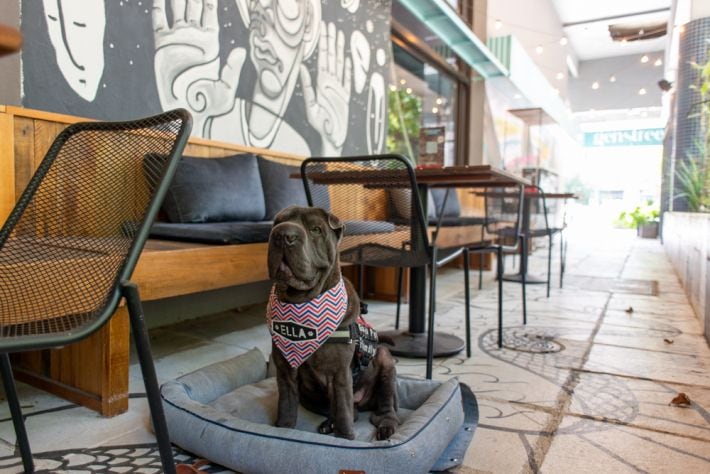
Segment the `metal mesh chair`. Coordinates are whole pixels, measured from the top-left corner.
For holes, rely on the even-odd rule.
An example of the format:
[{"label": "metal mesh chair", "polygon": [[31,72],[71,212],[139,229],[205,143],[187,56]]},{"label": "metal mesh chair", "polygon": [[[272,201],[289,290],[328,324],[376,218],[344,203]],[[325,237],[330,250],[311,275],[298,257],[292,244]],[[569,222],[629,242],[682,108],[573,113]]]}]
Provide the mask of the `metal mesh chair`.
[{"label": "metal mesh chair", "polygon": [[[345,222],[345,231],[340,247],[340,261],[361,266],[410,268],[429,266],[430,270],[428,321],[429,332],[427,352],[427,378],[431,378],[433,354],[434,291],[436,282],[436,263],[449,249],[438,249],[429,241],[426,223],[420,199],[416,198],[418,190],[413,168],[404,157],[397,155],[378,155],[374,156],[333,158],[308,158],[302,163],[301,172],[309,205],[328,209]],[[398,215],[393,220],[391,214],[394,208]]]},{"label": "metal mesh chair", "polygon": [[564,239],[564,231],[566,224],[565,201],[560,199],[548,199],[542,188],[536,185],[528,186],[528,191],[525,198],[529,200],[530,212],[530,221],[527,239],[547,237],[548,243],[546,294],[548,298],[550,294],[552,270],[551,264],[552,260],[553,243],[555,235],[560,234],[560,288],[562,288],[565,268],[566,252],[566,243]]},{"label": "metal mesh chair", "polygon": [[[8,353],[67,345],[89,336],[103,326],[115,311],[121,298],[125,296],[164,470],[175,472],[171,450],[137,286],[129,281],[188,137],[192,120],[185,110],[176,110],[148,118],[125,122],[96,122],[71,124],[56,138],[0,232],[0,357],[3,381],[26,473],[33,471],[33,463],[14,384]],[[145,160],[146,154],[164,158]]]},{"label": "metal mesh chair", "polygon": [[[475,254],[496,253],[496,272],[498,284],[498,346],[502,348],[503,304],[503,282],[504,252],[516,251],[523,242],[521,234],[521,223],[523,208],[523,186],[488,188],[482,191],[485,201],[485,234],[489,237],[466,247],[464,254],[465,299],[470,302],[469,261],[469,254]],[[470,305],[466,303],[465,315],[467,356],[471,357],[471,338]],[[524,278],[522,282],[523,323],[526,324],[526,288]],[[479,288],[480,286],[480,272],[479,274]]]}]

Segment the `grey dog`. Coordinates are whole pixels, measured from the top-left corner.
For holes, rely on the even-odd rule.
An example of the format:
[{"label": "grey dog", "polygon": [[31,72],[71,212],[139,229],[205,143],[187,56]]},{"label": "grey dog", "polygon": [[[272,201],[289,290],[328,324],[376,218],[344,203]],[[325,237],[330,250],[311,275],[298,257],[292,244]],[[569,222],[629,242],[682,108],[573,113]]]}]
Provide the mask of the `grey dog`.
[{"label": "grey dog", "polygon": [[[293,428],[296,424],[299,401],[305,408],[328,417],[319,427],[320,432],[354,440],[354,421],[359,410],[372,410],[371,423],[376,426],[376,439],[388,439],[398,427],[395,362],[387,348],[378,346],[373,358],[356,378],[354,384],[352,368],[357,364],[355,344],[325,343],[297,368],[293,368],[272,342],[273,359],[276,368],[279,399],[276,426]],[[269,275],[274,284],[275,293],[280,301],[290,303],[303,303],[316,297],[338,284],[341,277],[338,247],[345,225],[335,216],[321,209],[292,206],[282,211],[276,216],[269,240],[268,257]],[[360,301],[351,283],[345,279],[348,301],[347,311],[338,329],[346,329],[360,317]]]}]

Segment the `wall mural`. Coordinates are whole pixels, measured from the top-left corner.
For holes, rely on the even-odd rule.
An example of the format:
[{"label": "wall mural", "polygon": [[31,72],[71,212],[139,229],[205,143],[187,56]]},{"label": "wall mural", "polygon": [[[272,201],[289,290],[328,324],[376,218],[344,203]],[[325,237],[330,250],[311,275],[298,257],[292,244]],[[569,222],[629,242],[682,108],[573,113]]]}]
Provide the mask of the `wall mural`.
[{"label": "wall mural", "polygon": [[390,0],[45,0],[41,1],[22,0],[22,18],[40,18],[44,21],[23,21],[23,105],[27,107],[106,120],[124,120],[178,107],[189,109],[194,117],[193,134],[206,138],[309,155],[345,155],[383,152],[385,143],[387,118],[386,85],[391,55],[390,34]]}]

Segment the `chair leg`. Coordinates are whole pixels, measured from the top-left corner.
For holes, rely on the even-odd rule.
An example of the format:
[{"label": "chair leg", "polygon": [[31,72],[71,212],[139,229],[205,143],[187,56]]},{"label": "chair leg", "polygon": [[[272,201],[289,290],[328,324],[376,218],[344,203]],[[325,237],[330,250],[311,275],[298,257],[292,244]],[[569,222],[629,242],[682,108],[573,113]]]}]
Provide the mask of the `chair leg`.
[{"label": "chair leg", "polygon": [[465,319],[466,341],[466,348],[467,358],[471,358],[471,332],[470,309],[470,283],[469,272],[470,268],[469,261],[469,253],[466,248],[463,253],[464,267],[465,304]]},{"label": "chair leg", "polygon": [[426,379],[432,379],[433,365],[434,337],[434,321],[435,305],[436,271],[436,248],[434,248],[432,256],[430,286],[429,290],[430,294],[428,324],[427,350],[426,373]]},{"label": "chair leg", "polygon": [[397,295],[396,312],[395,329],[399,329],[400,321],[401,299],[403,288],[403,267],[399,267],[398,270]]},{"label": "chair leg", "polygon": [[364,298],[364,265],[360,264],[358,267],[358,291],[361,302]]},{"label": "chair leg", "polygon": [[553,235],[550,233],[549,238],[548,254],[547,269],[547,298],[551,297],[550,296],[551,276],[551,263],[553,243]]},{"label": "chair leg", "polygon": [[503,341],[502,331],[503,321],[503,249],[498,246],[496,260],[497,258],[497,267],[498,295],[498,347],[501,348]]},{"label": "chair leg", "polygon": [[30,473],[34,472],[34,466],[31,451],[17,394],[10,361],[8,353],[2,353],[0,356],[0,366],[4,388],[12,419],[22,459],[23,466],[25,473]]},{"label": "chair leg", "polygon": [[[526,295],[526,272],[522,272],[521,275],[522,299],[523,307],[523,324],[526,325],[527,323],[527,318]],[[522,242],[523,255],[527,255],[527,239],[525,236],[521,236]]]},{"label": "chair leg", "polygon": [[123,295],[126,299],[133,334],[146,390],[152,420],[157,440],[164,474],[175,474],[176,468],[174,463],[170,441],[154,365],[151,352],[150,345],[144,318],[144,314],[137,287],[134,283],[122,282]]},{"label": "chair leg", "polygon": [[563,232],[560,232],[560,273],[559,284],[560,289],[564,288],[563,287],[563,280],[566,264],[566,243],[564,239],[564,235]]}]

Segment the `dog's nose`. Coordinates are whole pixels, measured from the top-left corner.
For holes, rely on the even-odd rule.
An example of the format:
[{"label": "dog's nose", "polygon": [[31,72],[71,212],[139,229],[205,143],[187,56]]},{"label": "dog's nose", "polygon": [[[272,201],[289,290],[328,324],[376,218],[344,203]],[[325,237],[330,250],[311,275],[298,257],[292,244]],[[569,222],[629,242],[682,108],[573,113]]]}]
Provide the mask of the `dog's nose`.
[{"label": "dog's nose", "polygon": [[277,242],[278,243],[284,246],[293,246],[297,242],[299,237],[297,229],[287,227],[283,227],[278,229],[274,232],[274,236]]},{"label": "dog's nose", "polygon": [[285,244],[290,246],[294,244],[295,244],[298,239],[298,233],[292,230],[288,230],[282,234],[283,240]]}]

